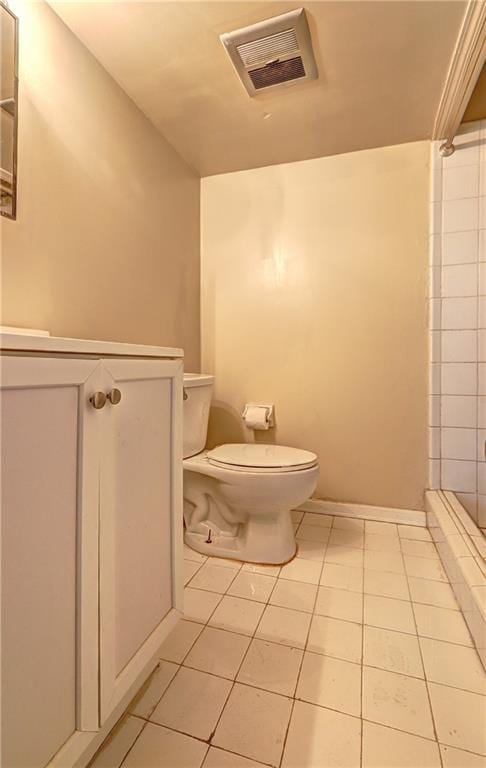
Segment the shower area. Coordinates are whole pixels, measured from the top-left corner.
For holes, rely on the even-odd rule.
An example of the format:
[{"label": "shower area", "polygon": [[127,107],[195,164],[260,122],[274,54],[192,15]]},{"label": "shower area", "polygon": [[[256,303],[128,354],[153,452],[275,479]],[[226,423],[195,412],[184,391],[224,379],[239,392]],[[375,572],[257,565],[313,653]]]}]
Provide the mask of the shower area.
[{"label": "shower area", "polygon": [[429,411],[429,487],[454,493],[461,506],[468,514],[464,516],[464,525],[486,533],[486,121],[462,124],[454,141],[455,151],[448,157],[441,157],[438,141],[431,144],[431,197],[429,259],[430,398]]}]

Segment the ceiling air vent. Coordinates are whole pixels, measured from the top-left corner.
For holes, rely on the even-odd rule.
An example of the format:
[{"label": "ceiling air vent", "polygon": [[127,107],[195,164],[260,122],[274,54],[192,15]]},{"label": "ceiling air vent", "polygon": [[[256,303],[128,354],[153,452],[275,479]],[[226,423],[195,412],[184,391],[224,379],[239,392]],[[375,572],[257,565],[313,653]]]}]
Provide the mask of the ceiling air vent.
[{"label": "ceiling air vent", "polygon": [[305,11],[301,8],[235,31],[221,35],[221,39],[249,95],[254,96],[261,91],[291,83],[315,79],[318,75]]}]

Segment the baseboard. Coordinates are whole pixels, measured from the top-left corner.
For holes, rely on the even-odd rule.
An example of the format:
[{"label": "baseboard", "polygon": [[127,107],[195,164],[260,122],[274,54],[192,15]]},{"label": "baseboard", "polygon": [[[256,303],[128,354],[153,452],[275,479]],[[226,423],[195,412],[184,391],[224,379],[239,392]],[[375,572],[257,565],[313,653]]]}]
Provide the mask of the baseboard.
[{"label": "baseboard", "polygon": [[425,512],[417,510],[382,507],[350,503],[335,502],[318,499],[311,499],[299,507],[301,511],[337,516],[350,517],[383,522],[387,522],[426,527],[426,516]]}]

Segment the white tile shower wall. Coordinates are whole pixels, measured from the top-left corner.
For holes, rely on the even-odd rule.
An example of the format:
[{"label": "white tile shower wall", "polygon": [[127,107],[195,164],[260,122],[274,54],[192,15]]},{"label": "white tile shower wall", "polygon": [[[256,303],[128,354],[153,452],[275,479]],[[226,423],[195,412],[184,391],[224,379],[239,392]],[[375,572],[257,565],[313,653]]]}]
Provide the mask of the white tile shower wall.
[{"label": "white tile shower wall", "polygon": [[481,527],[486,527],[486,290],[486,121],[463,124],[455,141],[456,151],[450,158],[442,158],[439,153],[440,142],[432,143],[431,188],[429,323],[430,343],[429,487],[456,491],[471,515]]}]

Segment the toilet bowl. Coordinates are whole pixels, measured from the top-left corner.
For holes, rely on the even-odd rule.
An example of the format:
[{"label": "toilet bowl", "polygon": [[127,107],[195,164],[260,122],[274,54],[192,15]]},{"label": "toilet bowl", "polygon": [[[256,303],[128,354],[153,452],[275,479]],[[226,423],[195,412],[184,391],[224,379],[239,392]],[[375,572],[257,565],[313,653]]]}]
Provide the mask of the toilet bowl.
[{"label": "toilet bowl", "polygon": [[203,554],[258,563],[279,564],[287,562],[295,555],[296,545],[290,511],[310,497],[315,489],[318,477],[317,456],[311,452],[284,446],[255,443],[222,445],[212,450],[204,450],[212,386],[212,377],[186,374],[184,380],[186,398],[184,402],[184,538],[187,545]]}]

